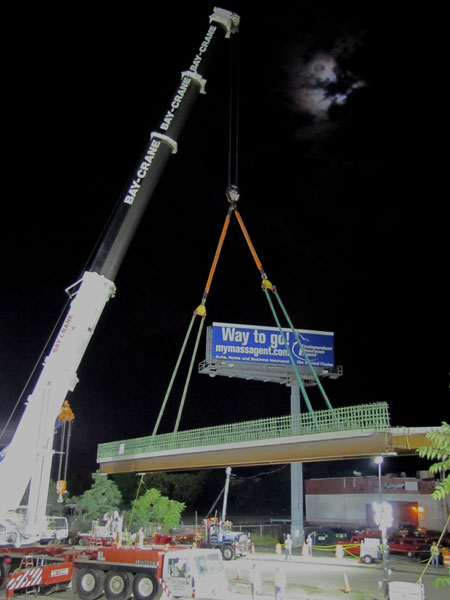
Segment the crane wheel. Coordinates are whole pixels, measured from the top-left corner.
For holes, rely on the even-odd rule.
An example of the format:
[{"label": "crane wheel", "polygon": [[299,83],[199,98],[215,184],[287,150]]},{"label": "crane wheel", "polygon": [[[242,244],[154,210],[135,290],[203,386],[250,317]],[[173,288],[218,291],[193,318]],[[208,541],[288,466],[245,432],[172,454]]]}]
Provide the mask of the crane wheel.
[{"label": "crane wheel", "polygon": [[115,570],[106,572],[104,583],[104,590],[107,600],[128,600],[132,594],[132,588],[133,578],[132,574],[124,571],[113,571]]},{"label": "crane wheel", "polygon": [[222,547],[222,555],[224,560],[228,561],[233,559],[235,555],[235,552],[233,547],[232,546],[227,544]]},{"label": "crane wheel", "polygon": [[154,575],[147,573],[139,573],[135,575],[133,585],[133,595],[135,600],[157,600],[162,597],[163,591],[161,587],[158,583]]},{"label": "crane wheel", "polygon": [[103,594],[104,586],[105,573],[101,570],[88,568],[77,569],[76,578],[75,578],[78,595],[81,600],[95,600]]}]

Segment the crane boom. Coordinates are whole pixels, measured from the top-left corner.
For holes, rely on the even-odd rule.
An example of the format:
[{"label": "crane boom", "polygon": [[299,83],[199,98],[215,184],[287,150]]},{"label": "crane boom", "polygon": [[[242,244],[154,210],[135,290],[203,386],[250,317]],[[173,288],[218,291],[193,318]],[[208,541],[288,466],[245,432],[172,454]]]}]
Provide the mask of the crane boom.
[{"label": "crane boom", "polygon": [[[177,149],[178,138],[198,95],[204,93],[205,75],[215,48],[225,38],[238,30],[239,18],[236,14],[219,8],[215,8],[206,34],[188,70],[182,73],[180,82],[157,129],[151,133],[149,142],[142,155],[123,195],[91,265],[78,282],[68,290],[72,299],[69,310],[46,359],[32,394],[28,397],[25,410],[0,466],[0,481],[4,482],[0,499],[0,544],[11,543],[18,546],[38,540],[45,527],[45,517],[53,449],[54,426],[62,405],[69,391],[73,391],[77,381],[77,370],[107,301],[115,294],[114,280],[133,237],[169,158]],[[15,512],[26,489],[30,481],[27,517],[24,523],[18,523]]]},{"label": "crane boom", "polygon": [[178,138],[198,95],[205,92],[205,77],[214,51],[218,44],[237,30],[240,18],[235,14],[216,7],[210,18],[210,25],[198,50],[188,69],[181,74],[181,79],[157,129],[150,134],[150,139],[122,196],[121,201],[93,261],[90,269],[110,279],[114,280],[128,247],[169,158],[172,153],[176,153]]}]

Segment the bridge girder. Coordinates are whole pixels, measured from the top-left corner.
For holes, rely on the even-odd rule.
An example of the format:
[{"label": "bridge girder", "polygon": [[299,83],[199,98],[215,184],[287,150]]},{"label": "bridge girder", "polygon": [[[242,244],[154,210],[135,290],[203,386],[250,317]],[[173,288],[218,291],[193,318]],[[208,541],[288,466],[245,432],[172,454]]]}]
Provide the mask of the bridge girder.
[{"label": "bridge girder", "polygon": [[437,428],[393,428],[386,431],[361,430],[296,436],[230,444],[226,445],[191,448],[141,454],[130,456],[99,460],[100,472],[108,474],[128,472],[196,470],[231,466],[242,467],[276,464],[286,464],[294,462],[311,462],[366,458],[384,454],[396,454],[400,456],[415,455],[418,447],[428,445],[426,433]]}]

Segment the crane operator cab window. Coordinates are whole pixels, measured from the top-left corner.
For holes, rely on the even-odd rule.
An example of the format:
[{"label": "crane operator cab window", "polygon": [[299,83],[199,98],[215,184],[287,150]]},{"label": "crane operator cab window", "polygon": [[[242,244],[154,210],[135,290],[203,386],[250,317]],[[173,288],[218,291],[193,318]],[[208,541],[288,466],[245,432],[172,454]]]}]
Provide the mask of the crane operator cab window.
[{"label": "crane operator cab window", "polygon": [[200,575],[204,574],[208,572],[208,568],[205,556],[195,557],[196,569],[199,575]]},{"label": "crane operator cab window", "polygon": [[165,580],[172,596],[173,597],[192,597],[192,590],[193,582],[188,563],[188,558],[182,557],[174,557],[168,559],[167,566],[167,576]]},{"label": "crane operator cab window", "polygon": [[224,573],[224,568],[222,563],[220,553],[212,553],[207,555],[207,571],[212,574],[220,573]]},{"label": "crane operator cab window", "polygon": [[189,575],[189,570],[188,566],[187,561],[176,558],[173,559],[169,559],[168,564],[168,572],[171,577],[180,578],[184,578]]}]

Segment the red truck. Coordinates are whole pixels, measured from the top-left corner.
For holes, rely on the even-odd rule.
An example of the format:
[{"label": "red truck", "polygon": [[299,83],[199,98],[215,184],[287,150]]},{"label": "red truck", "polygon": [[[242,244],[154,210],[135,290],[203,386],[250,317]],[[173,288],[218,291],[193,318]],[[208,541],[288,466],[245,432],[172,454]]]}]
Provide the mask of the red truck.
[{"label": "red truck", "polygon": [[[430,545],[424,538],[408,537],[400,535],[396,535],[388,539],[388,545],[390,553],[396,553],[420,559],[429,556],[429,551]],[[347,553],[351,555],[360,556],[360,547],[365,538],[380,538],[380,535],[363,535],[359,534],[351,536],[350,540],[342,542],[338,540],[338,544],[342,545]],[[369,558],[364,562],[372,562]],[[364,556],[361,556],[361,560],[363,560]]]},{"label": "red truck", "polygon": [[95,600],[104,594],[107,600],[129,600],[132,596],[136,600],[156,600],[164,596],[189,598],[226,600],[228,594],[225,572],[220,551],[216,550],[154,544],[141,547],[105,547],[80,549],[57,547],[32,547],[16,549],[0,549],[1,569],[0,588],[6,588],[6,598],[11,598],[17,593],[30,592],[47,594],[53,591],[65,590],[72,581],[72,590],[82,600]]},{"label": "red truck", "polygon": [[399,535],[389,539],[388,544],[390,552],[405,554],[409,557],[412,557],[420,559],[429,556],[430,546],[423,538],[417,537],[408,537]]}]

